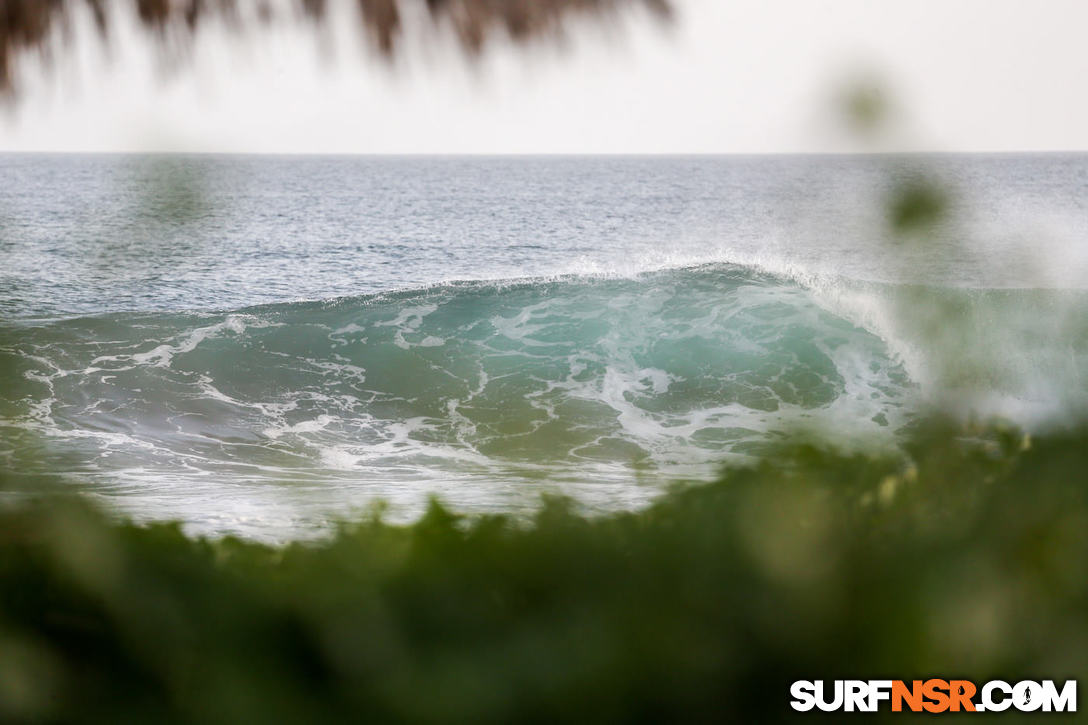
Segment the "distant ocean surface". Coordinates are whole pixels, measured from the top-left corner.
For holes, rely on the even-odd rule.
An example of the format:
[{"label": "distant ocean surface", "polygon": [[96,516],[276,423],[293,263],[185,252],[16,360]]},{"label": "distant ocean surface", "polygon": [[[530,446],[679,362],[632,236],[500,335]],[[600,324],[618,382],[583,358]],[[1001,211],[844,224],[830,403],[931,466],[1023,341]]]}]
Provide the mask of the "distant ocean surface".
[{"label": "distant ocean surface", "polygon": [[[1004,417],[1029,428],[1068,425],[1088,408],[1088,154],[980,156],[566,157],[500,158],[0,155],[0,467],[24,494],[48,473],[140,520],[177,519],[195,534],[235,534],[273,540],[313,536],[383,500],[392,518],[416,516],[432,493],[464,512],[529,512],[544,491],[572,495],[590,512],[643,506],[671,480],[706,480],[727,462],[748,459],[798,429],[848,449],[888,448],[920,412],[953,404],[960,413]],[[901,237],[890,232],[886,211],[897,187],[922,174],[945,191],[949,211],[939,225]]]}]

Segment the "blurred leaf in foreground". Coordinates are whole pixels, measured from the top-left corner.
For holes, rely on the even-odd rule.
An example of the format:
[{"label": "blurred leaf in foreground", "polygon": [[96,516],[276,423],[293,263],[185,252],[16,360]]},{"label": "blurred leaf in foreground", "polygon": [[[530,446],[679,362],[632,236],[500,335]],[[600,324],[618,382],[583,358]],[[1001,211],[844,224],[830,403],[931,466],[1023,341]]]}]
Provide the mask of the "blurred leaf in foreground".
[{"label": "blurred leaf in foreground", "polygon": [[895,233],[901,235],[920,231],[931,230],[946,217],[949,207],[948,195],[935,179],[922,175],[916,175],[894,184],[888,203],[888,218],[890,226]]},{"label": "blurred leaf in foreground", "polygon": [[342,528],[330,541],[277,548],[232,539],[191,541],[176,525],[136,526],[113,522],[81,502],[52,498],[0,512],[0,690],[4,715],[31,721],[103,720],[328,722],[350,720],[433,722],[717,722],[724,716],[764,722],[790,719],[788,684],[796,678],[957,674],[977,680],[1084,677],[1088,602],[1088,431],[1029,438],[1006,425],[972,429],[934,419],[917,425],[904,456],[842,455],[796,440],[784,442],[763,464],[727,471],[716,485],[675,489],[646,511],[586,519],[562,498],[547,503],[530,526],[496,515],[463,520],[437,504],[414,526],[392,526],[375,519]]}]

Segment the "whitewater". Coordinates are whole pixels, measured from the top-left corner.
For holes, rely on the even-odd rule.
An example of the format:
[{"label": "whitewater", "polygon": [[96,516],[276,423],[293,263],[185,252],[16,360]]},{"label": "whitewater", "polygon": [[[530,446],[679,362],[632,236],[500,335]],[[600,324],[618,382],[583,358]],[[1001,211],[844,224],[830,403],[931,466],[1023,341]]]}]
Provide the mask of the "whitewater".
[{"label": "whitewater", "polygon": [[[1085,288],[1088,156],[582,158],[360,158],[196,156],[3,156],[6,183],[0,193],[0,462],[22,497],[55,478],[141,520],[180,520],[194,533],[280,540],[312,536],[383,501],[391,518],[413,518],[434,494],[458,511],[526,513],[544,493],[571,495],[589,512],[644,506],[671,482],[709,480],[723,465],[755,459],[784,437],[801,433],[835,447],[861,451],[892,448],[917,415],[938,408],[981,418],[997,415],[1029,429],[1068,425],[1088,410],[1088,292]],[[905,240],[889,232],[884,211],[897,180],[923,174],[948,192],[951,211],[939,226]]]}]

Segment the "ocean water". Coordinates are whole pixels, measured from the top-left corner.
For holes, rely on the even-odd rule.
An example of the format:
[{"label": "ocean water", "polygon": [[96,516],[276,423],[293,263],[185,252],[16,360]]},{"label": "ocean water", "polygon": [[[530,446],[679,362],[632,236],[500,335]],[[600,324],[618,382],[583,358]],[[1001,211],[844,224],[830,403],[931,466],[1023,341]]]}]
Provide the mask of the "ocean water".
[{"label": "ocean water", "polygon": [[[383,158],[199,156],[0,155],[0,465],[23,496],[50,474],[140,520],[178,519],[196,534],[237,534],[273,540],[312,536],[385,500],[391,518],[416,516],[432,493],[463,512],[529,512],[544,491],[572,495],[590,512],[643,506],[673,480],[706,480],[723,464],[750,459],[797,430],[848,449],[890,448],[915,417],[937,406],[965,416],[1002,416],[1031,429],[1079,422],[1088,403],[1088,155],[1051,154],[911,157]],[[886,213],[900,185],[924,176],[942,190],[948,210],[939,223],[902,236],[890,230]]]}]

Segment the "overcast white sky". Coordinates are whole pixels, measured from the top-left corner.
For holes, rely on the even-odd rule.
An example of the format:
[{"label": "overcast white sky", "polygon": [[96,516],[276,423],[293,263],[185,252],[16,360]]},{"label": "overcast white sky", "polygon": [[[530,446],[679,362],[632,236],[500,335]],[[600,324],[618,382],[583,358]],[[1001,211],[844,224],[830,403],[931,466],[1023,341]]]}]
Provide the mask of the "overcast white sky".
[{"label": "overcast white sky", "polygon": [[637,16],[621,32],[578,27],[564,50],[551,46],[524,52],[501,46],[474,67],[442,42],[420,35],[391,69],[331,32],[324,38],[290,29],[243,41],[214,32],[201,37],[188,68],[167,77],[144,46],[123,29],[109,61],[88,34],[49,76],[24,66],[23,99],[0,116],[0,150],[167,150],[264,152],[439,153],[681,153],[867,150],[836,127],[832,98],[855,78],[880,78],[900,109],[895,131],[882,139],[883,148],[951,150],[1088,150],[1088,3],[1084,0],[678,0],[678,23],[666,31]]}]

